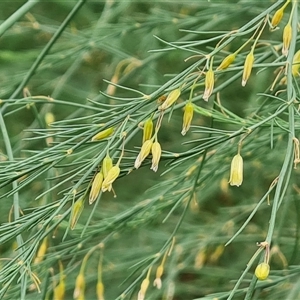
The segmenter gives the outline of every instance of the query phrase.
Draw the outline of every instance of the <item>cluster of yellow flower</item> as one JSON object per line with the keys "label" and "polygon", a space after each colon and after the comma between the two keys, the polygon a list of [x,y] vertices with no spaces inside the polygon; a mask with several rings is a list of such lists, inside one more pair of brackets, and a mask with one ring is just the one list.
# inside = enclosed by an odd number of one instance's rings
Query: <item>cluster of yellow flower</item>
{"label": "cluster of yellow flower", "polygon": [[152,155],[152,164],[151,169],[156,172],[157,170],[161,155],[161,148],[160,144],[157,139],[157,135],[159,127],[159,125],[157,126],[156,127],[154,135],[152,137],[153,129],[153,121],[151,116],[150,118],[145,121],[143,128],[143,135],[142,146],[140,151],[135,161],[134,166],[137,170],[141,165],[142,163],[150,153],[151,151]]}

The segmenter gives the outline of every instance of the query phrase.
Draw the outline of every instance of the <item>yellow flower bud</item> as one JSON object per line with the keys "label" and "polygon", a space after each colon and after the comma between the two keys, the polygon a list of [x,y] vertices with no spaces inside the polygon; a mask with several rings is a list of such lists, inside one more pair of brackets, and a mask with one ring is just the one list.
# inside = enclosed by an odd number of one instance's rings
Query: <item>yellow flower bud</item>
{"label": "yellow flower bud", "polygon": [[286,56],[288,55],[288,51],[290,46],[292,35],[292,28],[290,23],[289,23],[284,27],[283,34],[283,41],[282,54]]}
{"label": "yellow flower bud", "polygon": [[245,60],[243,73],[242,80],[242,86],[245,86],[251,74],[252,69],[254,61],[254,56],[253,51],[250,51],[250,52],[247,56]]}
{"label": "yellow flower bud", "polygon": [[60,279],[58,285],[54,288],[53,293],[53,300],[64,300],[65,292],[65,277],[63,269],[63,266],[61,262],[59,262],[60,270]]}
{"label": "yellow flower bud", "polygon": [[231,165],[230,177],[229,182],[231,186],[239,186],[242,184],[243,178],[243,160],[241,155],[239,154],[238,154],[234,156],[232,160]]}
{"label": "yellow flower bud", "polygon": [[145,121],[143,131],[143,141],[142,141],[143,143],[147,140],[151,139],[153,130],[153,123],[152,118],[149,118],[149,119]]}
{"label": "yellow flower bud", "polygon": [[115,165],[109,170],[107,176],[104,180],[102,184],[102,190],[103,192],[107,191],[111,191],[112,187],[112,183],[116,180],[120,173],[120,169],[118,165]]}
{"label": "yellow flower bud", "polygon": [[49,112],[45,114],[45,121],[47,126],[48,126],[52,123],[55,122],[55,117],[53,113]]}
{"label": "yellow flower bud", "polygon": [[293,76],[299,76],[300,60],[300,50],[298,50],[295,54],[293,58],[292,72]]}
{"label": "yellow flower bud", "polygon": [[81,271],[76,278],[74,293],[73,294],[73,298],[76,299],[84,299],[85,285],[85,280],[84,275]]}
{"label": "yellow flower bud", "polygon": [[280,22],[283,16],[284,10],[284,6],[282,7],[276,11],[271,21],[271,24],[272,28],[275,28]]}
{"label": "yellow flower bud", "polygon": [[114,128],[112,127],[109,128],[105,130],[101,131],[94,136],[92,137],[92,141],[96,141],[101,140],[108,137],[114,132]]}
{"label": "yellow flower bud", "polygon": [[220,65],[218,66],[217,70],[222,70],[226,69],[232,64],[235,59],[236,55],[233,53],[234,54],[230,54],[224,58]]}
{"label": "yellow flower bud", "polygon": [[54,288],[53,293],[53,300],[64,300],[65,292],[65,284],[64,280],[62,281],[60,281],[58,285]]}
{"label": "yellow flower bud", "polygon": [[185,135],[188,130],[189,130],[193,116],[194,108],[193,104],[190,102],[189,102],[185,105],[183,119],[183,124],[181,134],[184,135]]}
{"label": "yellow flower bud", "polygon": [[72,230],[74,229],[81,214],[84,207],[84,197],[82,197],[74,203],[72,207],[71,216],[71,220],[70,227]]}
{"label": "yellow flower bud", "polygon": [[94,178],[92,184],[90,193],[89,198],[89,204],[92,204],[97,198],[100,192],[103,180],[103,174],[102,172],[98,172]]}
{"label": "yellow flower bud", "polygon": [[211,68],[206,72],[205,83],[205,90],[203,95],[203,99],[206,101],[208,101],[209,98],[213,91],[214,85],[214,73],[212,69]]}
{"label": "yellow flower bud", "polygon": [[151,150],[153,142],[152,140],[148,140],[144,142],[141,148],[140,152],[135,161],[134,167],[137,169],[139,168],[141,164],[149,154]]}
{"label": "yellow flower bud", "polygon": [[151,148],[152,156],[152,165],[150,169],[151,169],[155,172],[157,171],[159,162],[160,161],[161,153],[161,148],[160,143],[156,141],[156,142],[153,143]]}
{"label": "yellow flower bud", "polygon": [[106,178],[109,171],[113,166],[113,162],[110,156],[107,154],[103,160],[102,165],[102,171],[104,179]]}
{"label": "yellow flower bud", "polygon": [[264,262],[262,263],[261,263],[256,267],[255,272],[256,277],[260,280],[264,280],[267,279],[267,278],[269,274],[270,268],[269,264],[268,264]]}
{"label": "yellow flower bud", "polygon": [[149,279],[148,277],[144,279],[141,285],[140,292],[139,290],[138,296],[138,300],[143,300],[145,299],[145,295],[149,285]]}
{"label": "yellow flower bud", "polygon": [[42,242],[39,248],[36,256],[34,260],[34,264],[36,264],[40,263],[43,259],[46,253],[48,246],[48,237],[45,237]]}
{"label": "yellow flower bud", "polygon": [[168,108],[174,104],[180,96],[181,92],[182,91],[178,88],[170,92],[166,99],[160,107],[159,105],[159,110],[164,110]]}
{"label": "yellow flower bud", "polygon": [[163,274],[164,269],[162,265],[159,265],[156,271],[156,277],[153,283],[153,285],[157,287],[157,289],[161,289],[162,285],[162,281],[161,278]]}
{"label": "yellow flower bud", "polygon": [[96,287],[97,295],[97,299],[100,300],[104,300],[104,286],[102,282],[98,282]]}

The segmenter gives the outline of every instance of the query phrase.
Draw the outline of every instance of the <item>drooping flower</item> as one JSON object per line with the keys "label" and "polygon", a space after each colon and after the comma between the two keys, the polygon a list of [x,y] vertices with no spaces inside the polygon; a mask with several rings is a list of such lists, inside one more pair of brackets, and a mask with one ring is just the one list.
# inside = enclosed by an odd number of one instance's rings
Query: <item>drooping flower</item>
{"label": "drooping flower", "polygon": [[153,130],[153,123],[152,118],[150,118],[146,120],[144,124],[143,131],[143,138],[142,142],[144,143],[147,140],[151,139]]}
{"label": "drooping flower", "polygon": [[192,121],[193,116],[194,108],[193,104],[190,102],[189,102],[185,105],[183,119],[183,124],[181,134],[184,136],[189,129]]}
{"label": "drooping flower", "polygon": [[233,53],[225,57],[221,63],[217,68],[217,70],[222,70],[226,69],[232,64],[235,59],[236,55],[237,54]]}
{"label": "drooping flower", "polygon": [[85,280],[83,272],[82,273],[81,270],[76,279],[74,292],[73,294],[73,298],[76,299],[84,299],[85,287]]}
{"label": "drooping flower", "polygon": [[113,162],[111,157],[110,157],[108,153],[107,154],[103,160],[102,165],[102,171],[104,180],[106,178],[109,171],[113,166]]}
{"label": "drooping flower", "polygon": [[280,22],[283,16],[284,10],[284,6],[282,7],[276,11],[272,18],[271,23],[272,28],[275,28]]}
{"label": "drooping flower", "polygon": [[203,98],[205,101],[209,101],[208,100],[213,91],[214,85],[214,72],[211,67],[206,73],[205,80],[205,88],[203,96]]}
{"label": "drooping flower", "polygon": [[174,104],[180,96],[181,92],[182,91],[178,88],[174,90],[173,90],[168,94],[167,98],[163,103],[163,104],[159,106],[159,110],[164,110],[168,108]]}
{"label": "drooping flower", "polygon": [[162,265],[159,265],[156,271],[156,277],[153,283],[153,285],[157,287],[157,289],[161,289],[162,285],[162,281],[161,278],[163,274],[164,269]]}
{"label": "drooping flower", "polygon": [[93,180],[89,197],[89,204],[92,204],[97,198],[101,190],[101,188],[103,180],[103,174],[101,171],[97,173]]}
{"label": "drooping flower", "polygon": [[292,37],[292,28],[290,23],[289,23],[284,27],[283,34],[283,41],[282,54],[286,56],[288,55],[288,52],[290,45]]}
{"label": "drooping flower", "polygon": [[137,157],[135,161],[134,167],[137,169],[139,168],[141,164],[150,153],[152,147],[153,141],[151,140],[146,140],[143,144],[141,148],[140,152]]}
{"label": "drooping flower", "polygon": [[231,186],[239,186],[242,184],[243,178],[243,159],[241,155],[239,154],[238,154],[233,157],[231,164],[230,177],[229,182]]}
{"label": "drooping flower", "polygon": [[161,147],[159,142],[155,141],[152,145],[151,149],[152,157],[152,165],[150,169],[151,169],[155,172],[157,171],[159,162],[160,161],[161,153]]}
{"label": "drooping flower", "polygon": [[242,80],[242,86],[245,86],[251,74],[252,69],[254,61],[254,56],[253,51],[249,51],[251,52],[247,55],[245,60],[243,73]]}
{"label": "drooping flower", "polygon": [[60,274],[58,286],[57,284],[53,291],[53,299],[56,300],[64,300],[65,292],[65,277],[63,269],[63,266],[61,262],[59,261]]}
{"label": "drooping flower", "polygon": [[48,237],[45,237],[42,242],[37,252],[37,254],[34,260],[34,264],[38,264],[39,263],[44,259],[48,246]]}
{"label": "drooping flower", "polygon": [[261,263],[256,267],[255,272],[256,277],[260,280],[264,280],[267,279],[270,271],[270,267],[268,263],[262,262],[264,263]]}
{"label": "drooping flower", "polygon": [[73,204],[71,214],[71,218],[70,227],[72,230],[74,229],[81,214],[84,207],[84,203],[85,199],[84,196],[83,196]]}
{"label": "drooping flower", "polygon": [[112,183],[117,179],[120,173],[120,169],[118,165],[115,165],[109,170],[107,176],[103,181],[102,186],[102,190],[103,192],[107,191],[111,191],[112,187]]}

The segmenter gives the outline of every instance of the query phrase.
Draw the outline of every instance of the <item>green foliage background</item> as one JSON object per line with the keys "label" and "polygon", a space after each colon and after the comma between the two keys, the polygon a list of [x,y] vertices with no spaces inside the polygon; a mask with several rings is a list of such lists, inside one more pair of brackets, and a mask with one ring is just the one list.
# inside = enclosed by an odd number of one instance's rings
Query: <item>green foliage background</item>
{"label": "green foliage background", "polygon": [[[86,286],[84,299],[96,299],[99,254],[103,255],[102,278],[105,289],[105,299],[137,299],[141,284],[151,266],[150,282],[145,299],[282,299],[300,299],[299,228],[299,167],[294,169],[299,131],[299,76],[292,77],[290,67],[286,67],[287,85],[276,82],[274,89],[270,90],[280,67],[290,63],[299,47],[299,37],[295,34],[296,12],[290,53],[288,58],[281,55],[282,31],[292,12],[290,3],[277,30],[270,32],[268,23],[255,49],[255,64],[246,86],[241,86],[243,65],[252,43],[245,47],[228,70],[216,72],[215,90],[207,103],[202,98],[208,54],[214,53],[214,70],[226,55],[235,51],[252,36],[267,14],[271,16],[286,1],[106,1],[4,1],[0,2],[0,107],[1,111],[0,160],[1,213],[0,218],[1,284],[0,299],[53,299],[53,290],[62,274],[58,265],[63,264],[66,290],[64,299],[72,299],[76,278],[85,255],[92,249],[85,271]],[[174,107],[165,114],[158,136],[163,151],[157,174],[150,170],[151,155],[137,171],[133,167],[142,143],[141,125],[158,107],[158,98],[183,84],[182,94]],[[90,206],[87,201],[74,230],[70,230],[70,214],[75,201],[86,192],[108,149],[115,165],[121,154],[122,132],[126,132],[125,152],[121,162],[121,175],[113,184],[117,197],[105,192]],[[266,281],[258,281],[253,274],[256,266],[263,258],[265,248],[255,260],[250,260],[258,248],[255,244],[267,240],[271,246],[270,275]],[[241,140],[244,163],[244,182],[239,188],[228,184],[231,161]],[[192,95],[195,110],[191,129],[185,136],[181,135],[183,107],[190,94],[192,83],[203,70]],[[171,247],[165,263],[161,289],[154,288],[155,270]],[[113,126],[117,129],[113,136],[98,142],[90,142],[96,132]],[[35,254],[46,236],[48,240],[47,252],[40,263],[34,264]],[[109,82],[123,63],[114,94],[108,97]],[[40,291],[33,285],[33,273],[41,280]],[[222,39],[233,39],[224,48],[217,44]],[[48,124],[49,112],[55,119]],[[12,20],[11,26],[4,20]]]}

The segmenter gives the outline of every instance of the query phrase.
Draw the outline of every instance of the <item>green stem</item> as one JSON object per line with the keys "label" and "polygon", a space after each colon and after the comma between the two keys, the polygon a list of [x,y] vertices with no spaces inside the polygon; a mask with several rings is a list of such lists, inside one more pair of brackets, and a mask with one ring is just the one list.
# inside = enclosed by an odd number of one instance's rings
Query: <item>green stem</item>
{"label": "green stem", "polygon": [[[288,109],[289,117],[289,138],[287,146],[287,150],[285,156],[282,168],[279,175],[279,178],[275,193],[272,210],[269,228],[266,240],[270,245],[271,243],[274,230],[277,213],[280,203],[282,187],[284,183],[287,176],[291,169],[289,164],[293,163],[292,159],[294,151],[294,145],[293,138],[295,137],[294,118],[294,109],[293,105],[289,105]],[[288,102],[292,102],[295,94],[293,86],[292,69],[293,55],[294,57],[297,32],[297,19],[298,21],[297,13],[297,9],[293,9],[293,20],[292,18],[293,37],[287,60],[287,96]],[[294,1],[293,4],[295,6],[298,4]]]}
{"label": "green stem", "polygon": [[[274,231],[277,215],[278,210],[281,203],[281,200],[286,190],[283,186],[289,179],[290,172],[292,171],[291,164],[293,164],[294,143],[293,140],[295,136],[294,119],[294,108],[292,104],[288,106],[289,131],[289,135],[286,153],[282,167],[280,172],[278,181],[275,192],[272,209],[271,216],[269,223],[269,227],[266,239],[266,241],[270,246],[271,244]],[[296,43],[297,33],[297,25],[298,21],[297,10],[297,3],[296,1],[293,2],[292,17],[292,39],[290,48],[288,53],[287,62],[287,102],[292,103],[295,96],[295,93],[293,85],[292,66]],[[253,276],[246,295],[245,300],[251,299],[256,285],[257,280],[255,276]]]}
{"label": "green stem", "polygon": [[0,37],[12,26],[22,17],[36,4],[41,0],[29,0],[14,13],[6,20],[0,25]]}

